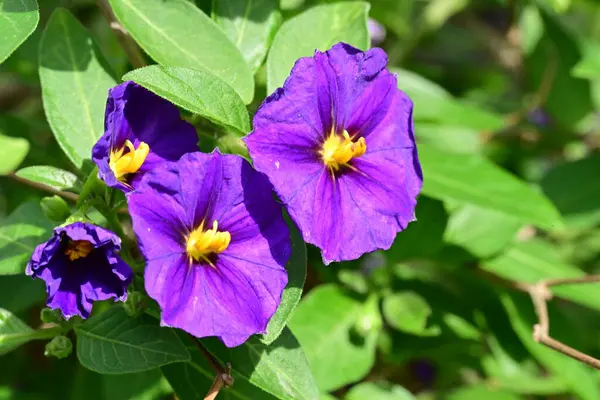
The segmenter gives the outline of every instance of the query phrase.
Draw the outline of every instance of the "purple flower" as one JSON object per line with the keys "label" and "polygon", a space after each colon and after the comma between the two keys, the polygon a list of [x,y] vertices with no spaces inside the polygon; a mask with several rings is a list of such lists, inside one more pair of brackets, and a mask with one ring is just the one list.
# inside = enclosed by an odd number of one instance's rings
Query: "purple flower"
{"label": "purple flower", "polygon": [[118,256],[121,240],[117,235],[103,228],[89,223],[76,222],[69,225],[55,228],[53,235],[48,241],[37,246],[26,268],[26,274],[45,281],[48,295],[47,304],[51,309],[60,309],[66,320],[76,315],[86,318],[91,314],[93,301],[106,300],[111,298],[125,302],[127,295],[127,287],[133,278],[131,268]]}
{"label": "purple flower", "polygon": [[197,337],[217,336],[229,347],[237,346],[256,333],[264,333],[268,322],[278,306],[287,280],[285,265],[291,253],[290,233],[282,217],[282,208],[275,200],[268,179],[256,171],[240,156],[194,153],[185,155],[177,162],[166,163],[147,174],[136,191],[129,195],[128,201],[134,229],[147,262],[145,273],[145,285],[148,293],[162,308],[161,325],[180,328]]}
{"label": "purple flower", "polygon": [[105,132],[92,149],[92,157],[98,168],[98,176],[110,187],[118,188],[126,193],[134,189],[145,173],[166,161],[177,161],[184,153],[197,151],[197,137],[194,127],[180,118],[179,111],[176,106],[133,82],[129,81],[110,89],[105,115]]}
{"label": "purple flower", "polygon": [[374,19],[369,18],[367,22],[368,29],[371,40],[371,46],[375,46],[381,44],[385,40],[386,36],[386,30],[384,26]]}
{"label": "purple flower", "polygon": [[341,42],[325,53],[316,51],[313,58],[302,58],[297,61],[285,84],[266,99],[254,116],[254,131],[244,139],[257,170],[266,174],[302,232],[305,241],[321,248],[324,262],[352,260],[367,252],[390,247],[397,233],[413,221],[416,198],[422,185],[422,175],[414,139],[412,115],[412,103],[405,93],[397,89],[395,76],[386,70],[387,56],[378,48],[363,52]]}

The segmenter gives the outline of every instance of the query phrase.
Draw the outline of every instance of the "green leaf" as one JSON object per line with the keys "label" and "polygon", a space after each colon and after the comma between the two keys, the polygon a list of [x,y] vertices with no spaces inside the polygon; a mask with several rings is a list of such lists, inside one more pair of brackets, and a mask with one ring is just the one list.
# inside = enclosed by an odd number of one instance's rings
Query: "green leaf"
{"label": "green leaf", "polygon": [[567,227],[582,229],[591,228],[600,222],[600,187],[598,175],[600,168],[600,154],[593,154],[586,158],[572,162],[567,162],[554,166],[541,181],[541,187],[548,198],[553,202],[564,218]]}
{"label": "green leaf", "polygon": [[344,396],[344,400],[416,400],[416,398],[406,389],[400,386],[381,385],[371,382],[364,382],[352,387],[348,393]]}
{"label": "green leaf", "polygon": [[512,241],[516,236],[522,224],[519,220],[505,213],[472,205],[466,205],[453,212],[449,220],[448,227],[445,233],[444,240],[449,243],[455,244],[464,248],[474,255],[481,258],[489,257],[500,251]]}
{"label": "green leaf", "polygon": [[311,400],[318,400],[319,393],[314,379],[309,368],[308,363],[300,345],[289,329],[285,328],[274,342],[267,346],[260,342],[257,337],[252,337],[242,345],[232,348],[228,348],[215,338],[202,339],[201,343],[223,363],[230,362],[234,371],[256,386],[280,399]]}
{"label": "green leaf", "polygon": [[0,276],[0,304],[7,309],[15,313],[19,313],[26,310],[37,303],[42,303],[46,295],[44,281],[32,278],[23,274],[18,275]]}
{"label": "green leaf", "polygon": [[118,374],[139,372],[144,371],[175,362],[189,361],[190,355],[173,330],[159,326],[156,320],[147,316],[139,318],[130,318],[119,304],[92,318],[74,328],[77,335],[77,355],[82,365],[93,371],[106,374]]}
{"label": "green leaf", "polygon": [[490,400],[520,400],[521,397],[506,391],[481,385],[474,386],[458,389],[450,393],[443,398],[446,400],[483,400],[481,399]]}
{"label": "green leaf", "polygon": [[[518,243],[496,258],[483,262],[481,268],[509,280],[527,283],[535,283],[543,279],[580,277],[586,274],[578,268],[560,261],[555,249],[550,244],[539,239],[535,239]],[[562,285],[552,289],[554,295],[600,311],[600,292],[595,285]]]}
{"label": "green leaf", "polygon": [[29,150],[29,142],[25,139],[16,137],[6,136],[0,133],[0,158],[2,162],[0,165],[0,175],[5,175],[15,170],[25,158]]}
{"label": "green leaf", "polygon": [[423,19],[426,29],[431,31],[439,29],[450,17],[459,12],[469,5],[470,0],[431,0],[423,11]]}
{"label": "green leaf", "polygon": [[20,169],[16,173],[17,176],[28,180],[47,185],[57,190],[63,190],[76,188],[78,185],[78,179],[76,175],[70,172],[51,166],[31,166]]}
{"label": "green leaf", "polygon": [[536,4],[528,4],[524,6],[519,19],[519,27],[521,31],[522,40],[520,41],[521,49],[524,54],[529,55],[536,47],[543,35],[544,31],[544,23]]}
{"label": "green leaf", "polygon": [[418,148],[419,156],[423,170],[424,183],[422,192],[426,195],[444,200],[453,200],[463,203],[476,205],[485,208],[496,210],[513,216],[521,221],[531,223],[546,229],[556,229],[562,227],[562,221],[560,215],[549,201],[542,195],[525,183],[484,158],[475,155],[447,153],[429,145],[420,144]]}
{"label": "green leaf", "polygon": [[267,59],[267,90],[269,94],[282,85],[289,74],[297,58],[313,56],[315,50],[325,51],[338,42],[344,42],[363,50],[369,49],[369,36],[367,26],[367,19],[369,4],[364,2],[340,2],[315,6],[285,22],[277,32]]}
{"label": "green leaf", "polygon": [[4,62],[34,31],[39,21],[39,14],[37,0],[0,0],[0,39],[0,63]]}
{"label": "green leaf", "polygon": [[0,355],[6,354],[34,338],[30,335],[35,331],[27,325],[9,311],[3,308],[0,308]]}
{"label": "green leaf", "polygon": [[255,73],[263,62],[269,47],[282,18],[278,9],[279,1],[275,0],[219,0],[213,2],[212,17],[241,52],[249,65]]}
{"label": "green leaf", "polygon": [[600,390],[596,384],[595,376],[589,368],[582,363],[534,341],[532,335],[532,327],[537,321],[530,301],[523,295],[518,297],[504,293],[500,295],[502,303],[508,315],[513,329],[529,352],[549,371],[553,374],[562,378],[570,387],[575,394],[584,400],[595,400],[600,398]]}
{"label": "green leaf", "polygon": [[49,238],[53,226],[43,213],[38,201],[30,201],[22,204],[16,209],[6,218],[0,222],[0,275],[12,275],[24,273],[26,264],[36,246]]}
{"label": "green leaf", "polygon": [[548,0],[555,12],[559,13],[563,13],[567,11],[571,4],[571,0]]}
{"label": "green leaf", "polygon": [[124,76],[122,80],[132,80],[160,96],[193,113],[198,114],[217,124],[236,130],[241,134],[247,134],[250,130],[250,124],[247,110],[241,98],[231,87],[220,79],[208,72],[179,67],[153,65],[132,71]]}
{"label": "green leaf", "polygon": [[162,375],[160,368],[133,374],[107,375],[100,375],[104,385],[104,398],[107,400],[156,400],[160,399],[172,392],[168,383]]}
{"label": "green leaf", "polygon": [[161,65],[178,66],[207,71],[215,75],[231,86],[240,96],[246,104],[251,103],[254,93],[254,81],[252,71],[237,48],[214,22],[191,2],[184,0],[110,0],[117,19],[148,54]]}
{"label": "green leaf", "polygon": [[312,290],[301,302],[292,316],[289,325],[292,331],[298,339],[308,359],[311,369],[321,391],[330,391],[363,378],[372,367],[375,361],[375,348],[378,330],[373,330],[364,337],[360,336],[355,328],[365,310],[365,305],[335,285],[322,285]]}
{"label": "green leaf", "polygon": [[422,336],[436,336],[440,334],[441,330],[439,326],[427,326],[427,321],[433,311],[425,299],[417,293],[412,291],[405,291],[403,292],[398,292],[385,296],[383,300],[383,315],[390,326],[401,331],[412,334]]}
{"label": "green leaf", "polygon": [[600,44],[593,42],[584,42],[585,45],[582,58],[572,69],[572,75],[576,77],[594,80],[600,79]]}
{"label": "green leaf", "polygon": [[307,258],[306,245],[303,240],[302,236],[295,225],[286,214],[286,221],[290,230],[292,247],[292,254],[286,266],[288,274],[288,282],[283,292],[280,304],[277,310],[269,322],[267,329],[267,333],[259,339],[266,345],[270,345],[281,333],[287,323],[300,300],[306,276],[307,262]]}
{"label": "green leaf", "polygon": [[[200,400],[204,399],[209,390],[215,377],[214,369],[205,356],[198,348],[198,344],[194,344],[193,338],[180,332],[179,336],[191,355],[190,361],[183,363],[174,363],[161,367],[163,374],[167,379],[180,400]],[[245,375],[239,373],[236,369],[236,365],[233,363],[231,374],[235,381],[234,385],[230,388],[221,390],[219,396],[219,400],[252,400],[256,399],[265,400],[274,400],[278,398],[266,392],[250,383]]]}
{"label": "green leaf", "polygon": [[483,147],[479,129],[464,127],[469,123],[460,125],[444,125],[443,121],[438,122],[416,122],[415,127],[415,134],[419,143],[425,143],[445,151],[462,154],[467,153],[481,153]]}
{"label": "green leaf", "polygon": [[434,255],[443,246],[443,238],[448,216],[445,210],[442,202],[423,196],[418,199],[415,213],[417,220],[410,223],[406,229],[398,233],[394,242],[390,249],[385,253],[387,257],[395,262],[411,258],[422,258]]}
{"label": "green leaf", "polygon": [[115,81],[104,68],[105,62],[93,40],[76,18],[66,10],[58,8],[53,14],[48,22],[40,44],[40,63],[39,70],[44,108],[46,116],[58,143],[69,158],[80,169],[85,161],[91,159],[91,149],[103,133],[105,107],[109,88],[115,85]]}

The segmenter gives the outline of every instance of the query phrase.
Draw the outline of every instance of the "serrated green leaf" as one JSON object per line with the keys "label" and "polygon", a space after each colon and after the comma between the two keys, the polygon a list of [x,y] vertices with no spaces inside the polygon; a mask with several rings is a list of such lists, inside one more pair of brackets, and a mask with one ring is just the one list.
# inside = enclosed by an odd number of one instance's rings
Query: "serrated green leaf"
{"label": "serrated green leaf", "polygon": [[325,51],[338,42],[344,42],[364,50],[369,48],[369,36],[367,26],[367,19],[369,4],[364,2],[340,2],[315,6],[285,22],[277,32],[267,59],[267,90],[269,94],[282,85],[298,58],[313,56],[315,50]]}
{"label": "serrated green leaf", "polygon": [[51,166],[31,166],[20,169],[16,173],[17,176],[32,181],[47,185],[57,190],[63,190],[76,188],[78,185],[78,179],[76,175],[70,172]]}
{"label": "serrated green leaf", "polygon": [[214,22],[191,2],[182,0],[109,0],[118,20],[147,53],[160,64],[171,66],[177,66],[209,71],[231,86],[240,96],[246,104],[251,103],[254,93],[254,81],[252,71],[237,48]]}
{"label": "serrated green leaf", "polygon": [[35,331],[27,325],[9,311],[3,308],[0,308],[0,355],[6,354],[32,339],[31,334]]}
{"label": "serrated green leaf", "polygon": [[401,386],[385,384],[377,384],[373,382],[364,382],[352,387],[348,393],[344,396],[344,400],[416,400],[413,394]]}
{"label": "serrated green leaf", "polygon": [[428,319],[432,312],[432,309],[424,298],[415,292],[408,291],[398,292],[388,295],[383,298],[383,315],[388,324],[394,328],[407,333],[422,336],[436,336],[440,334],[441,330],[439,326],[427,326]]}
{"label": "serrated green leaf", "polygon": [[0,63],[4,62],[34,31],[39,21],[39,14],[37,0],[0,0]]}
{"label": "serrated green leaf", "polygon": [[233,129],[242,134],[249,133],[250,127],[248,113],[242,100],[236,92],[226,83],[211,73],[180,67],[162,66],[154,65],[132,71],[123,76],[123,81],[132,80],[160,96],[193,113],[198,114],[217,124]]}
{"label": "serrated green leaf", "polygon": [[472,204],[485,208],[496,210],[513,216],[523,222],[531,223],[546,229],[554,230],[562,227],[563,222],[559,214],[548,199],[525,183],[484,158],[474,155],[448,153],[426,144],[419,144],[418,151],[425,178],[422,192],[426,195],[444,200],[454,200],[461,203]]}
{"label": "serrated green leaf", "polygon": [[149,370],[172,363],[190,360],[190,355],[173,330],[159,326],[156,320],[146,316],[135,318],[129,317],[120,305],[116,305],[99,315],[92,317],[84,323],[75,327],[77,338],[77,356],[82,365],[93,371],[106,374],[118,374],[139,372]]}
{"label": "serrated green leaf", "polygon": [[260,67],[266,55],[274,35],[280,23],[282,18],[278,8],[280,2],[276,0],[220,0],[213,2],[212,17],[241,52],[248,64],[254,72]]}
{"label": "serrated green leaf", "polygon": [[10,275],[21,274],[24,272],[26,264],[36,246],[49,238],[53,226],[43,213],[38,201],[30,201],[22,204],[16,209],[6,218],[0,222],[0,275]]}
{"label": "serrated green leaf", "polygon": [[506,292],[500,295],[502,303],[509,317],[510,322],[513,329],[523,344],[532,355],[548,370],[552,373],[562,378],[570,387],[572,391],[584,400],[595,400],[600,398],[600,390],[596,384],[594,376],[589,368],[582,363],[534,341],[532,334],[532,327],[537,321],[531,301],[523,295],[518,296],[512,296]]}
{"label": "serrated green leaf", "polygon": [[308,363],[300,345],[290,330],[285,327],[279,337],[268,346],[260,342],[257,337],[253,337],[238,347],[228,348],[215,338],[202,339],[201,343],[223,363],[231,362],[233,370],[254,385],[282,400],[288,399],[303,400],[318,400],[319,393],[314,379],[309,368]]}
{"label": "serrated green leaf", "polygon": [[105,62],[93,40],[76,18],[66,10],[60,8],[55,10],[48,22],[40,44],[40,63],[39,70],[44,108],[46,116],[58,143],[69,158],[80,169],[85,161],[91,159],[91,149],[103,133],[105,107],[109,88],[115,85],[115,81],[104,68]]}
{"label": "serrated green leaf", "polygon": [[[560,260],[555,250],[550,244],[539,239],[536,239],[518,243],[499,256],[482,263],[481,268],[511,281],[529,283],[535,283],[543,279],[580,277],[586,275],[583,271],[576,267],[565,263]],[[597,286],[591,285],[562,285],[552,289],[555,296],[564,298],[600,311],[600,292]]]}
{"label": "serrated green leaf", "polygon": [[[206,357],[199,349],[190,336],[180,333],[179,336],[191,354],[191,358],[189,362],[181,363],[175,363],[160,367],[163,373],[175,391],[177,397],[181,400],[200,400],[204,399],[209,390],[215,377],[215,373],[213,367],[209,362]],[[228,400],[252,400],[256,399],[265,400],[273,400],[278,398],[249,383],[247,377],[237,371],[235,363],[233,364],[231,374],[235,381],[231,388],[223,389],[219,394],[219,399]]]}
{"label": "serrated green leaf", "polygon": [[29,142],[23,138],[6,136],[0,133],[0,158],[2,162],[0,165],[0,175],[4,175],[14,171],[21,163],[25,158],[29,150]]}
{"label": "serrated green leaf", "polygon": [[363,313],[365,305],[360,301],[349,295],[339,287],[335,285],[322,285],[311,291],[301,302],[294,313],[289,323],[290,328],[300,343],[307,357],[318,386],[321,391],[330,391],[360,379],[365,376],[372,367],[375,361],[375,347],[378,330],[373,330],[363,337],[358,334],[355,328]]}
{"label": "serrated green leaf", "polygon": [[281,333],[287,323],[300,300],[306,276],[307,262],[306,244],[304,242],[302,236],[295,225],[286,215],[286,221],[290,230],[292,247],[292,254],[286,266],[288,274],[288,282],[284,290],[280,304],[277,310],[269,322],[267,329],[267,334],[263,335],[260,339],[265,345],[270,345]]}

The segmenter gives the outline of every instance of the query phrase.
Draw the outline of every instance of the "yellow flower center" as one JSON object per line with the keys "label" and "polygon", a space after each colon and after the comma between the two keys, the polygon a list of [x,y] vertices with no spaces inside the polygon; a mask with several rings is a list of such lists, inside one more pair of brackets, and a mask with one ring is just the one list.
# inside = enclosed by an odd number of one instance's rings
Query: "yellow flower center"
{"label": "yellow flower center", "polygon": [[93,245],[89,241],[83,240],[78,240],[72,241],[70,240],[67,244],[66,249],[65,247],[64,254],[72,261],[88,256],[93,249]]}
{"label": "yellow flower center", "polygon": [[[117,150],[112,150],[110,154],[109,165],[115,176],[120,181],[127,174],[134,173],[138,171],[144,162],[150,151],[148,144],[141,141],[137,149],[136,149],[130,140],[126,140],[125,145]],[[126,149],[130,150],[125,153]]]}
{"label": "yellow flower center", "polygon": [[332,132],[323,144],[319,153],[325,165],[326,165],[333,171],[339,170],[341,166],[346,165],[353,158],[362,156],[366,151],[366,142],[363,137],[359,138],[355,143],[345,130],[341,136],[332,131]]}
{"label": "yellow flower center", "polygon": [[191,232],[187,239],[186,250],[189,256],[198,262],[203,260],[212,265],[212,263],[208,257],[212,254],[219,254],[226,250],[230,244],[231,238],[230,233],[226,231],[222,232],[218,232],[218,223],[215,219],[213,223],[212,229],[204,230],[204,220],[198,228]]}

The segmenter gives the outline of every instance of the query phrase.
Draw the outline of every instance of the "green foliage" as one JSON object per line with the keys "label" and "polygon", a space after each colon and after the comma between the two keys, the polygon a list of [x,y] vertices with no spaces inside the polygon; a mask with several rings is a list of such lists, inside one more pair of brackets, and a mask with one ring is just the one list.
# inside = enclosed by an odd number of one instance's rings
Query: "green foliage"
{"label": "green foliage", "polygon": [[15,138],[3,135],[0,132],[0,158],[4,161],[0,167],[0,175],[4,175],[14,171],[21,163],[25,158],[29,150],[29,143],[27,140],[20,138]]}
{"label": "green foliage", "polygon": [[432,312],[430,305],[421,296],[414,292],[409,291],[397,292],[383,298],[383,315],[387,323],[394,328],[401,331],[417,335],[428,336],[434,336],[439,335],[440,331],[439,326],[427,326],[427,321]]}
{"label": "green foliage", "polygon": [[0,20],[4,20],[0,27],[0,36],[2,40],[0,43],[0,63],[4,62],[32,33],[35,29],[39,21],[39,14],[37,0],[0,0]]}
{"label": "green foliage", "polygon": [[70,172],[51,166],[30,166],[21,169],[16,172],[17,176],[31,181],[47,185],[57,190],[65,190],[77,188],[78,184],[78,179],[76,175]]}
{"label": "green foliage", "polygon": [[0,308],[0,355],[5,354],[15,349],[30,340],[30,335],[34,330],[9,311],[5,309]]}
{"label": "green foliage", "polygon": [[145,51],[160,64],[205,70],[215,75],[231,86],[239,95],[246,104],[253,99],[254,85],[251,69],[246,63],[241,53],[229,39],[210,18],[189,2],[185,0],[170,0],[166,2],[162,0],[111,0],[110,2],[117,17],[121,23],[131,34]]}
{"label": "green foliage", "polygon": [[143,317],[135,319],[130,318],[121,306],[114,306],[113,310],[91,318],[81,325],[76,326],[75,331],[77,335],[77,356],[82,365],[96,372],[108,374],[118,374],[138,372],[149,370],[175,362],[190,360],[190,355],[175,333],[167,328],[158,327],[153,319],[149,317]]}
{"label": "green foliage", "polygon": [[371,382],[366,382],[355,386],[348,392],[344,398],[344,400],[359,400],[363,399],[380,400],[415,400],[415,397],[410,392],[403,388],[398,386],[394,386],[389,388],[381,386]]}

